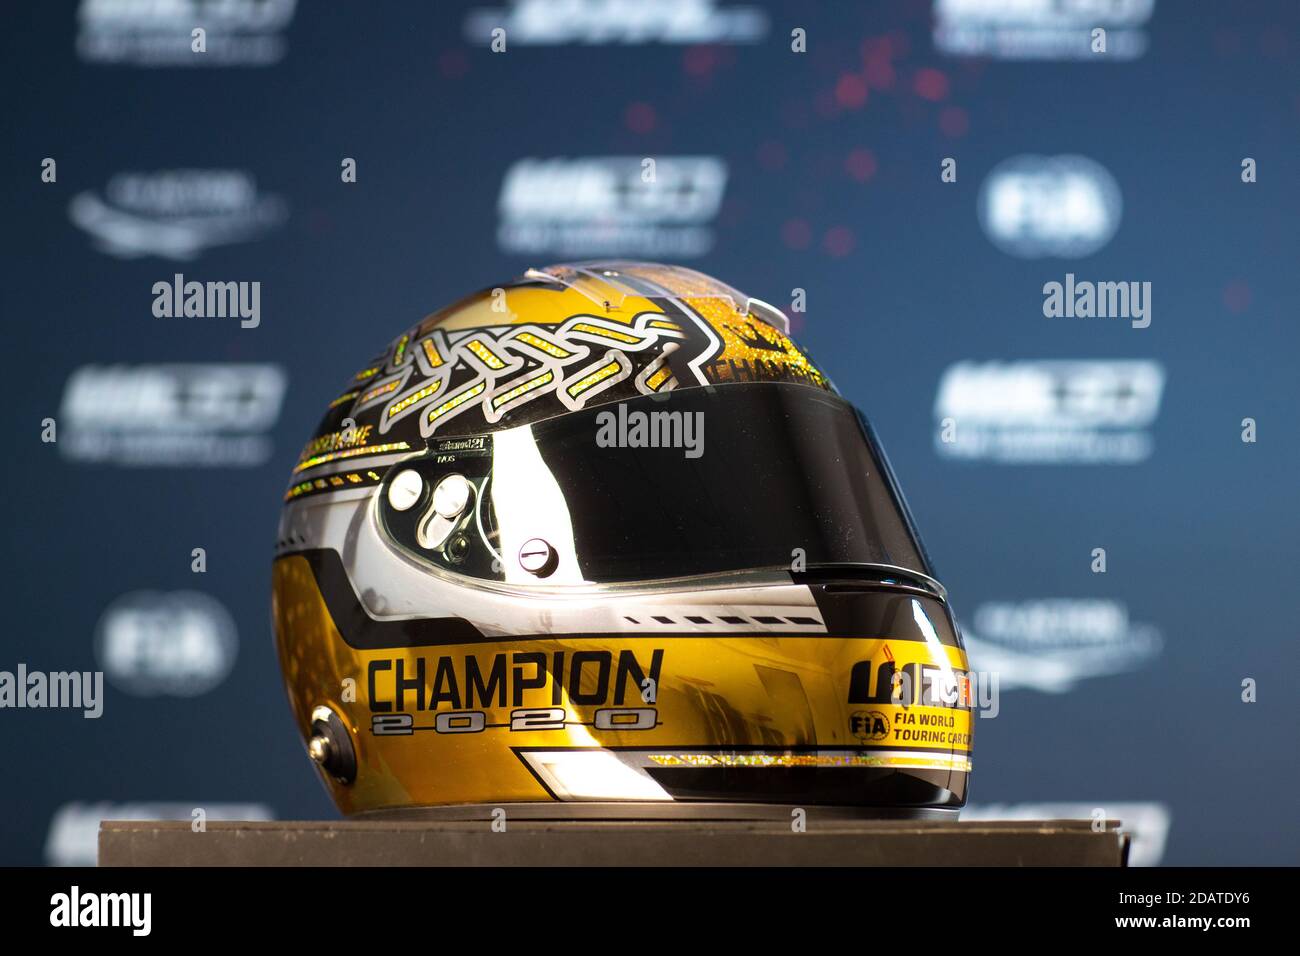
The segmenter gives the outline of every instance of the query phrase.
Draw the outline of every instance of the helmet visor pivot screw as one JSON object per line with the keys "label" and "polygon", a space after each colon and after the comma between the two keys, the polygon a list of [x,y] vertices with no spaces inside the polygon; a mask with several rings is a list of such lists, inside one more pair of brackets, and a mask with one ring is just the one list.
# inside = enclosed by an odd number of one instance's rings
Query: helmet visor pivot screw
{"label": "helmet visor pivot screw", "polygon": [[451,474],[443,478],[434,489],[433,498],[434,509],[437,514],[449,520],[457,518],[465,511],[470,495],[470,486],[468,480],[460,474]]}
{"label": "helmet visor pivot screw", "polygon": [[313,735],[308,744],[308,752],[312,760],[318,764],[324,766],[329,759],[330,755],[330,746],[328,738],[321,735]]}
{"label": "helmet visor pivot screw", "polygon": [[388,500],[391,507],[395,510],[400,512],[409,510],[417,503],[423,491],[424,485],[423,480],[419,473],[412,469],[406,469],[396,476],[390,485],[388,491]]}
{"label": "helmet visor pivot screw", "polygon": [[519,565],[526,571],[538,577],[546,577],[553,573],[558,565],[558,553],[548,542],[540,538],[534,538],[525,542],[518,554]]}

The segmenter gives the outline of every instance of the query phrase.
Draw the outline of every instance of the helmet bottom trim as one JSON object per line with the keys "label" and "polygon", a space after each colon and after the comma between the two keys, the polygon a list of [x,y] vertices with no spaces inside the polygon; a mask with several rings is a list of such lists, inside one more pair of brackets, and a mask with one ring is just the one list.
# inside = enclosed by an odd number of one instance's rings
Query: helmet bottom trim
{"label": "helmet bottom trim", "polygon": [[[778,822],[788,826],[795,804],[688,801],[661,802],[605,801],[554,801],[519,803],[474,804],[376,809],[350,814],[349,819],[383,822],[463,822],[490,821],[503,810],[507,819],[549,822],[700,822]],[[804,808],[809,820],[818,824],[875,821],[958,820],[960,807],[886,807],[817,805]]]}

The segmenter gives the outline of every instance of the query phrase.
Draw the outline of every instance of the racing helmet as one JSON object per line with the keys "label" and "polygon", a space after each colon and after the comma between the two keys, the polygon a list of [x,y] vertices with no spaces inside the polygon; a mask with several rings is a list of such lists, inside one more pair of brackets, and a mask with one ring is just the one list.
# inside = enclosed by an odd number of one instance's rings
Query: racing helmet
{"label": "racing helmet", "polygon": [[538,268],[430,314],[362,366],[335,396],[297,460],[285,497],[273,568],[273,616],[279,662],[297,726],[335,803],[345,814],[433,815],[509,806],[538,815],[741,813],[809,806],[867,816],[945,816],[963,806],[971,763],[971,682],[961,636],[872,428],[790,336],[781,311],[693,270],[646,262],[599,262]]}

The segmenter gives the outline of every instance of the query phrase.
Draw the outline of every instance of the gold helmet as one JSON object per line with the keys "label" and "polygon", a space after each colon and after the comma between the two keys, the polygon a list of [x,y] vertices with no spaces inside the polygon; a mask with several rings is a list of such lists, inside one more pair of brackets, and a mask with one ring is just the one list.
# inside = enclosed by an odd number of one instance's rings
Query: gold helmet
{"label": "gold helmet", "polygon": [[610,262],[535,268],[509,284],[477,293],[426,317],[366,363],[335,397],[294,469],[279,529],[273,578],[276,643],[293,714],[334,800],[345,813],[428,813],[513,805],[533,814],[646,814],[815,806],[883,816],[955,812],[965,801],[972,729],[971,684],[961,638],[872,429],[792,339],[781,311],[692,270],[648,263]]}

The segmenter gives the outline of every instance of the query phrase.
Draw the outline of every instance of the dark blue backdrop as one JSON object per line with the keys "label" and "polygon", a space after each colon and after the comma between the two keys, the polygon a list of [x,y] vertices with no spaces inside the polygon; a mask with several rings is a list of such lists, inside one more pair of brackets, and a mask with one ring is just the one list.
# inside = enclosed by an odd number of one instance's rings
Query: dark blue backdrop
{"label": "dark blue backdrop", "polygon": [[[699,4],[722,34],[700,44],[651,19],[645,33],[590,34],[624,5],[558,3],[549,43],[518,7],[501,54],[466,34],[504,0],[468,4],[252,2],[160,21],[108,4],[34,4],[4,13],[3,316],[11,405],[5,473],[5,635],[0,670],[111,670],[101,719],[74,712],[0,710],[0,746],[8,773],[0,815],[0,863],[83,860],[96,817],[161,803],[290,818],[333,816],[291,726],[269,637],[269,559],[282,492],[301,444],[344,378],[406,325],[461,294],[550,261],[669,247],[665,254],[784,307],[806,290],[796,334],[880,432],[972,643],[973,666],[1004,669],[999,716],[979,721],[972,794],[976,813],[1078,812],[1129,805],[1148,822],[1148,862],[1297,863],[1297,540],[1297,215],[1300,211],[1300,9],[1291,3],[1135,2],[1110,36],[1139,36],[1139,54],[1078,54],[1088,30],[1067,54],[958,56],[935,45],[938,20],[995,38],[998,25],[970,14],[988,3]],[[1062,372],[1052,394],[1069,436],[1129,427],[1151,444],[1140,460],[1023,462],[953,454],[940,437],[939,384],[957,363],[1082,361],[1141,360],[1164,376],[1154,418],[1096,426],[1077,405],[1091,394],[1087,371]],[[553,181],[550,228],[530,254],[502,244],[521,211],[501,201],[503,180],[519,160],[565,158],[568,174],[591,173],[601,157],[655,158],[664,176],[692,168],[678,157],[716,157],[727,173],[720,203],[681,211],[625,209],[622,232],[579,232],[558,248],[566,207],[587,227],[571,182]],[[1087,156],[1114,177],[1123,210],[1060,208],[1119,221],[1113,237],[1091,256],[1024,258],[1006,253],[980,225],[978,197],[998,163],[1019,156]],[[188,394],[172,428],[132,455],[94,440],[142,427],[129,412],[96,414],[152,374],[203,392],[175,363],[273,366],[288,384],[280,405],[272,388],[248,401],[273,423],[243,430]],[[155,319],[151,286],[180,272],[193,279],[261,282],[261,322]],[[1152,283],[1152,324],[1044,318],[1042,283],[1078,278]],[[183,644],[169,685],[147,687],[138,662],[107,663],[105,646],[138,639]],[[251,433],[270,455],[251,467],[209,467],[189,454],[193,440]],[[126,374],[74,407],[68,385],[77,369],[119,365]],[[232,668],[218,610],[192,596],[167,605],[170,592],[201,592],[227,611],[236,635]],[[207,25],[210,61],[188,51],[189,24]],[[990,420],[1014,439],[1036,421],[1001,412]],[[1257,160],[1258,182],[1242,183],[1242,158]],[[340,181],[343,158],[356,158],[357,183]],[[957,182],[940,181],[943,158],[957,159]],[[40,441],[43,419],[56,418],[58,442]],[[806,30],[807,54],[791,52],[792,29]],[[1093,548],[1106,549],[1107,573],[1092,572]],[[1257,421],[1257,442],[1242,442],[1242,419]],[[196,547],[206,549],[206,574],[191,571]],[[1257,681],[1257,702],[1241,701],[1245,679]],[[56,160],[57,180],[42,182],[44,158]]]}

